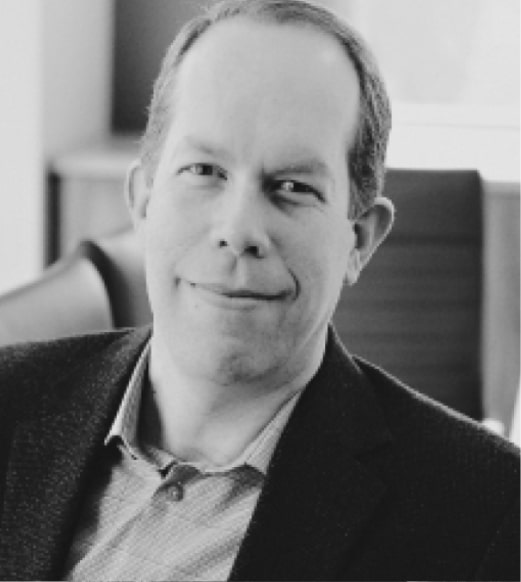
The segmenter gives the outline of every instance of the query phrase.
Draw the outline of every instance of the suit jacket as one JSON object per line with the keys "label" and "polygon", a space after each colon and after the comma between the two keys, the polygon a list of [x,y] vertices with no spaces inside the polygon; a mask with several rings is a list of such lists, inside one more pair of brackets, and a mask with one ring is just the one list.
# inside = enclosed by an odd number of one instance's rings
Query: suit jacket
{"label": "suit jacket", "polygon": [[[232,579],[265,580],[519,580],[519,459],[516,447],[420,396],[380,370],[347,354],[331,331],[323,363],[297,405],[275,451],[262,492],[231,574]],[[76,519],[92,473],[132,370],[150,330],[142,329],[10,347],[0,351],[0,575],[1,579],[59,579],[73,536]]]}

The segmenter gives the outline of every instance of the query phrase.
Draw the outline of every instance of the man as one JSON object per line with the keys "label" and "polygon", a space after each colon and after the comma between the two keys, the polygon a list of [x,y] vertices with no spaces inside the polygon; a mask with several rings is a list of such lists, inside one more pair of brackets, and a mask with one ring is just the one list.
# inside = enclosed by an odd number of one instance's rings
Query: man
{"label": "man", "polygon": [[131,215],[142,244],[153,319],[152,330],[126,331],[9,348],[0,353],[2,473],[1,574],[6,578],[133,579],[419,580],[517,579],[518,573],[518,456],[515,447],[421,397],[372,366],[345,353],[329,323],[343,284],[352,285],[392,225],[393,207],[381,194],[384,157],[390,122],[388,103],[382,82],[365,46],[351,30],[325,11],[297,1],[230,0],[188,25],[169,51],[155,88],[141,159],[129,172],[128,197]]}

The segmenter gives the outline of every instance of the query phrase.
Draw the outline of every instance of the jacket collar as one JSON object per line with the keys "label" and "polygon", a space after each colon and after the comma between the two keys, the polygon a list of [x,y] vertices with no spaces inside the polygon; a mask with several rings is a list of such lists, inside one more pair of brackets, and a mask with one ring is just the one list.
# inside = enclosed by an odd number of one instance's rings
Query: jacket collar
{"label": "jacket collar", "polygon": [[231,574],[233,580],[279,580],[334,579],[338,576],[349,550],[375,511],[385,493],[385,487],[367,461],[375,451],[387,453],[384,447],[392,440],[369,382],[352,359],[344,350],[335,333],[331,330],[323,363],[298,403],[275,452],[263,491]]}
{"label": "jacket collar", "polygon": [[[38,409],[38,416],[29,412],[27,420],[19,425],[15,431],[5,486],[4,509],[0,531],[0,573],[2,578],[30,579],[59,578],[73,534],[88,476],[100,452],[134,365],[149,335],[149,328],[144,328],[115,338],[107,349],[99,350],[78,362],[68,361],[71,369],[59,378],[38,378],[34,380],[43,385],[38,393],[38,402],[26,403],[27,408]],[[64,362],[68,355],[63,351]],[[83,346],[88,347],[88,339]]]}

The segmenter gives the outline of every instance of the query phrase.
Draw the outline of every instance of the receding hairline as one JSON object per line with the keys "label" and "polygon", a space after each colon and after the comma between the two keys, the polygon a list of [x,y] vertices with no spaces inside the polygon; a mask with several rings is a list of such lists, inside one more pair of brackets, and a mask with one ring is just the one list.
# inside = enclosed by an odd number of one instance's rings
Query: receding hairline
{"label": "receding hairline", "polygon": [[[342,39],[332,31],[326,30],[318,24],[304,18],[279,20],[273,13],[261,11],[263,12],[247,12],[230,15],[217,20],[208,22],[202,31],[178,56],[170,94],[167,117],[168,121],[168,127],[165,132],[166,135],[171,128],[175,114],[177,95],[180,85],[180,81],[184,64],[200,43],[214,30],[238,22],[249,23],[261,26],[281,28],[288,27],[305,32],[308,31],[320,37],[331,40],[340,50],[348,65],[353,71],[357,84],[358,98],[357,103],[356,120],[351,135],[346,137],[347,155],[354,145],[360,122],[362,102],[362,89],[360,75],[356,63],[346,49]],[[206,12],[211,12],[214,8],[211,6]]]}
{"label": "receding hairline", "polygon": [[352,57],[346,49],[345,44],[340,36],[334,32],[324,28],[317,23],[305,19],[291,20],[279,20],[275,17],[263,13],[259,15],[246,13],[240,13],[208,23],[201,32],[182,50],[177,60],[177,68],[179,69],[183,62],[204,39],[208,37],[212,32],[224,27],[233,26],[238,23],[257,25],[261,27],[282,29],[289,28],[304,32],[309,31],[311,34],[331,40],[332,44],[336,45],[347,60],[354,68],[358,77],[359,75]]}

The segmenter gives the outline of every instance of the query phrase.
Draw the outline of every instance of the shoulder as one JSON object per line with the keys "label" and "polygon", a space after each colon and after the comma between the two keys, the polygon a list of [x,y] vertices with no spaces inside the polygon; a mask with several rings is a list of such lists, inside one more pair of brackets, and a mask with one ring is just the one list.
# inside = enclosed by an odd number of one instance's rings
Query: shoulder
{"label": "shoulder", "polygon": [[118,341],[130,335],[135,330],[121,330],[66,337],[48,341],[25,342],[0,347],[0,379],[19,374],[27,375],[44,369],[49,370],[56,368],[63,369],[64,365],[72,363],[76,360],[84,360],[93,356]]}
{"label": "shoulder", "polygon": [[492,433],[477,422],[421,394],[379,368],[359,358],[353,358],[373,388],[379,405],[391,430],[396,443],[409,449],[421,448],[428,455],[432,462],[443,459],[444,463],[464,459],[466,463],[483,462],[493,465],[495,457],[507,463],[517,470],[519,466],[519,449],[508,441]]}
{"label": "shoulder", "polygon": [[135,329],[127,329],[62,338],[54,340],[22,343],[0,347],[0,406],[13,396],[18,401],[24,401],[30,405],[30,399],[37,393],[52,388],[58,380],[69,377],[73,378],[76,370],[84,371],[88,368],[95,369],[96,363],[109,354],[111,359],[115,360],[130,351],[135,351],[148,337],[148,328]]}
{"label": "shoulder", "polygon": [[520,468],[519,449],[513,444],[489,431],[476,422],[437,403],[413,390],[375,366],[357,358],[356,363],[364,377],[368,380],[392,439],[386,454],[375,455],[373,467],[387,485],[389,492],[395,503],[389,513],[406,528],[414,532],[414,543],[428,551],[436,546],[441,560],[451,556],[467,573],[468,579],[519,579],[519,526]]}
{"label": "shoulder", "polygon": [[0,449],[8,448],[11,437],[18,425],[27,421],[47,422],[52,424],[56,415],[64,414],[78,406],[83,407],[88,403],[100,402],[120,393],[128,379],[135,363],[149,336],[149,327],[71,337],[50,341],[17,344],[0,348]]}
{"label": "shoulder", "polygon": [[418,393],[378,368],[357,358],[356,363],[369,380],[386,423],[392,435],[392,453],[382,468],[393,484],[414,499],[428,500],[433,510],[437,508],[440,515],[452,514],[468,521],[483,521],[488,514],[490,531],[500,524],[519,502],[520,485],[519,481],[520,465],[519,449],[507,440],[491,432],[476,422]]}

